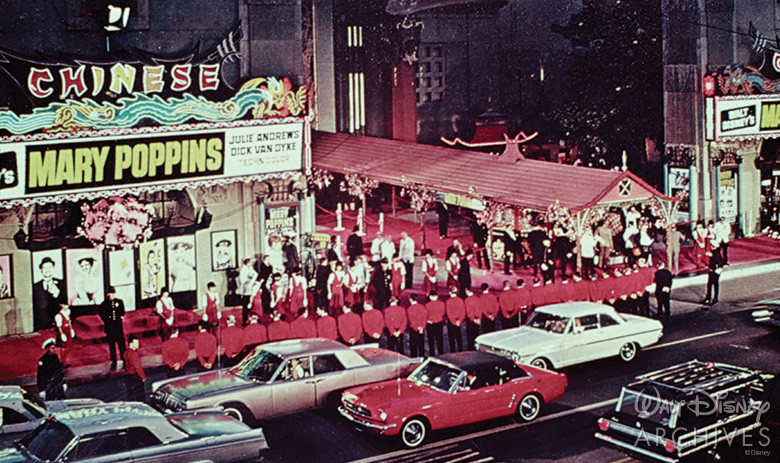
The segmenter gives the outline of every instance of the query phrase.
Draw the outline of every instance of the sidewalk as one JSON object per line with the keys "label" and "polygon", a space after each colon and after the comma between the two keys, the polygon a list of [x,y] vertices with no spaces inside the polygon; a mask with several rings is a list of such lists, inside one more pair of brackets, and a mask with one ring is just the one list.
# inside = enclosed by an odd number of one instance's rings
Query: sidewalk
{"label": "sidewalk", "polygon": [[[38,359],[43,353],[41,345],[46,338],[53,337],[52,330],[35,333],[0,338],[0,384],[34,385]],[[764,236],[731,241],[728,252],[730,264],[722,279],[731,279],[747,275],[780,270],[780,242]],[[118,369],[112,371],[107,346],[99,337],[86,340],[72,349],[68,359],[69,366],[66,370],[66,380],[71,384],[125,374],[121,362]],[[447,239],[440,239],[435,214],[427,213],[425,226],[426,244],[440,260],[440,281],[446,278],[443,261],[446,248],[451,245],[453,239],[457,239],[467,248],[473,244],[467,219],[455,216],[451,219]],[[511,271],[510,275],[503,274],[503,262],[496,262],[492,271],[477,268],[476,261],[472,261],[472,283],[475,288],[486,282],[493,290],[500,290],[504,280],[509,280],[513,285],[520,277],[531,285],[533,278],[533,269],[524,267]],[[396,218],[385,212],[384,233],[392,236],[394,242],[399,242],[401,231],[406,231],[415,241],[418,255],[422,249],[422,234],[419,217],[402,210]],[[706,269],[695,269],[690,248],[684,248],[680,260],[680,274],[675,279],[674,288],[706,284]],[[154,369],[162,366],[160,338],[149,335],[148,329],[141,341],[140,355],[145,368]],[[346,230],[335,233],[336,217],[329,214],[317,214],[317,232],[332,234],[339,233],[344,244],[354,225],[355,212],[349,212],[344,215],[343,225]],[[378,230],[378,214],[369,214],[366,219],[367,225],[366,234],[363,238],[366,250]],[[421,275],[419,258],[414,273],[415,286],[406,293],[421,294]],[[654,250],[654,263],[667,260],[665,249]],[[182,336],[192,344],[195,331],[182,331]],[[190,360],[195,360],[194,351],[190,351]],[[240,313],[240,309],[232,308],[236,313]],[[192,318],[190,313],[181,316]],[[676,309],[675,313],[683,313]]]}

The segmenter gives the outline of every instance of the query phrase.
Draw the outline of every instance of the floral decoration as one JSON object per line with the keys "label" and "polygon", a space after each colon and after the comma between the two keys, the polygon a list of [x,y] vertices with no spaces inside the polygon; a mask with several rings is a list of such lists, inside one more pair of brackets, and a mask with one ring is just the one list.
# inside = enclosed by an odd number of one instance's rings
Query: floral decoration
{"label": "floral decoration", "polygon": [[155,214],[154,208],[150,205],[141,204],[138,199],[132,196],[123,197],[113,196],[90,203],[85,203],[81,206],[83,217],[81,225],[78,229],[78,233],[88,239],[96,247],[100,248],[104,247],[128,249],[136,246],[141,242],[151,237],[152,233],[152,220]]}

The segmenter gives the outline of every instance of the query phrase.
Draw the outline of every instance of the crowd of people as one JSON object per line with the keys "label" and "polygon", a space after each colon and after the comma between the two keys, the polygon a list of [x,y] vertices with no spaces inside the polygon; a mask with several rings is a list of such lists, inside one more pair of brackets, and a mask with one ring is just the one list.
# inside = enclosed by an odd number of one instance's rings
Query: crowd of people
{"label": "crowd of people", "polygon": [[[235,364],[253,347],[266,342],[317,337],[338,340],[347,344],[378,343],[400,353],[423,357],[474,348],[478,334],[520,326],[538,307],[561,302],[590,301],[613,305],[618,311],[650,316],[650,296],[655,293],[658,317],[671,315],[670,296],[673,275],[677,273],[676,259],[667,270],[662,262],[651,266],[646,220],[629,208],[622,237],[616,237],[604,220],[584,233],[578,245],[582,266],[576,267],[573,247],[556,249],[556,229],[533,228],[523,239],[529,243],[532,252],[518,263],[534,267],[532,281],[506,277],[499,291],[484,283],[477,288],[472,284],[471,266],[474,259],[481,268],[483,250],[475,239],[474,247],[463,246],[456,238],[451,242],[442,265],[430,248],[417,253],[414,240],[404,231],[396,244],[389,234],[378,233],[366,247],[355,229],[343,247],[338,239],[331,240],[311,278],[303,276],[299,260],[285,259],[280,267],[265,256],[260,262],[247,258],[237,273],[235,285],[242,309],[240,322],[234,315],[223,316],[222,297],[212,281],[203,295],[198,331],[191,343],[179,335],[174,304],[167,289],[163,289],[153,309],[159,318],[162,359],[172,377],[181,374],[194,348],[199,371]],[[122,329],[123,304],[112,287],[98,310],[104,322],[113,369],[119,357],[124,360],[130,389],[143,391],[145,375],[138,356],[139,338],[131,337],[128,349]],[[708,266],[710,276],[705,304],[717,303],[719,275],[727,261],[728,224],[723,220],[695,226],[694,239],[703,265]],[[62,348],[63,365],[74,336],[66,304],[56,319],[58,338],[52,341]],[[640,251],[630,252],[618,269],[607,262],[615,240]],[[513,248],[507,247],[506,267],[518,264]],[[415,260],[419,261],[421,286],[413,287]],[[40,361],[50,369],[50,359],[44,357]]]}

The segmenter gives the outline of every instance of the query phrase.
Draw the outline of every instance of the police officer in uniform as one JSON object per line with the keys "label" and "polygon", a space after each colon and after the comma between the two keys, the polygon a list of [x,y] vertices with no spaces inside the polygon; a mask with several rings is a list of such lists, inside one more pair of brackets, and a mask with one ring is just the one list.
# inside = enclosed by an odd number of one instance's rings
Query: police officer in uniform
{"label": "police officer in uniform", "polygon": [[103,301],[99,307],[99,314],[104,324],[111,361],[112,368],[116,368],[117,362],[117,349],[119,350],[119,359],[124,359],[126,348],[122,318],[125,314],[124,302],[120,299],[116,298],[116,291],[113,286],[109,286],[107,293],[107,298]]}

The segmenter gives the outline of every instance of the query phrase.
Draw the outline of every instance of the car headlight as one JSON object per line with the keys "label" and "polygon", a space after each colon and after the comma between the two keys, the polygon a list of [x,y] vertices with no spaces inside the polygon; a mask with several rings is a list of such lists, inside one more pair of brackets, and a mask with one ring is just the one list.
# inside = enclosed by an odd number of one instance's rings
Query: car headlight
{"label": "car headlight", "polygon": [[379,419],[382,421],[386,421],[387,418],[387,414],[383,411],[380,410],[379,413]]}

